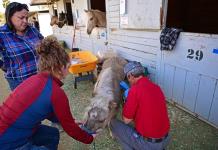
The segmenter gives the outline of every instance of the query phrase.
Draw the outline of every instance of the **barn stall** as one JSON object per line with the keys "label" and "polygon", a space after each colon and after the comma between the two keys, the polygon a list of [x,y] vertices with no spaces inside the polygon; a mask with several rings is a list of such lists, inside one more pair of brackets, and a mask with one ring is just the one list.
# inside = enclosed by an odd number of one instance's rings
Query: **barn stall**
{"label": "barn stall", "polygon": [[[168,100],[176,105],[217,128],[218,124],[218,69],[215,68],[218,61],[218,33],[215,7],[218,3],[217,1],[213,0],[207,2],[194,0],[190,2],[187,0],[182,1],[164,0],[139,0],[135,1],[127,0],[108,0],[104,1],[100,0],[60,0],[50,4],[50,14],[53,15],[63,12],[67,13],[68,23],[61,28],[54,26],[53,31],[54,35],[60,40],[64,40],[69,48],[77,47],[83,50],[89,50],[96,54],[99,51],[105,51],[111,49],[115,50],[119,55],[129,60],[135,60],[139,61],[148,68],[151,80],[159,84],[162,88]],[[95,28],[90,36],[86,32],[86,19],[84,9],[98,9],[106,12],[107,24],[107,28]],[[172,51],[160,50],[160,36],[161,32],[164,27],[172,27],[182,29],[175,46]]]}

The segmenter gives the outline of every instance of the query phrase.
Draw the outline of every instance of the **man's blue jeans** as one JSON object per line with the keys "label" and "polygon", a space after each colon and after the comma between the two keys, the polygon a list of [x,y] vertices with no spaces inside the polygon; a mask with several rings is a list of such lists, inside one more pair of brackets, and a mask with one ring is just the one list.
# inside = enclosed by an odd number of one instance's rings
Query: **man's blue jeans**
{"label": "man's blue jeans", "polygon": [[114,137],[116,138],[121,145],[122,149],[125,150],[163,150],[169,143],[170,139],[169,135],[163,141],[159,143],[155,143],[149,142],[148,141],[144,139],[144,137],[139,134],[134,128],[129,125],[128,125],[123,122],[116,119],[112,119],[111,122],[110,126]]}
{"label": "man's blue jeans", "polygon": [[16,149],[17,150],[57,150],[58,148],[59,141],[60,137],[58,129],[56,128],[44,125],[40,125],[40,126],[35,133],[31,139],[30,137],[30,141],[24,145]]}

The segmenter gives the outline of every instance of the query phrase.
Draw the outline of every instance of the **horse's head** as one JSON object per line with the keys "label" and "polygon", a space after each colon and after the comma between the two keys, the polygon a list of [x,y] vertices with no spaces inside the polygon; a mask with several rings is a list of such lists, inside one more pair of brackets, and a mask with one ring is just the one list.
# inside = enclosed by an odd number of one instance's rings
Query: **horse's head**
{"label": "horse's head", "polygon": [[98,27],[98,20],[96,16],[95,15],[94,11],[92,10],[83,10],[86,12],[88,21],[87,22],[87,34],[89,34],[90,35],[93,29],[93,28]]}
{"label": "horse's head", "polygon": [[87,23],[87,33],[90,34],[91,34],[91,33],[93,29],[93,28],[98,27],[106,27],[106,13],[98,10],[85,10],[85,11],[87,15],[88,20]]}
{"label": "horse's head", "polygon": [[67,24],[67,21],[66,14],[62,12],[60,13],[59,14],[59,18],[56,16],[52,16],[50,24],[52,26],[56,24],[56,26],[57,24],[59,28],[62,28],[63,27],[66,22]]}
{"label": "horse's head", "polygon": [[61,28],[63,27],[66,22],[67,24],[67,20],[66,13],[63,13],[63,11],[60,13],[59,14],[58,27]]}
{"label": "horse's head", "polygon": [[58,17],[56,16],[52,16],[51,19],[50,25],[52,26],[56,24],[57,26],[58,24]]}

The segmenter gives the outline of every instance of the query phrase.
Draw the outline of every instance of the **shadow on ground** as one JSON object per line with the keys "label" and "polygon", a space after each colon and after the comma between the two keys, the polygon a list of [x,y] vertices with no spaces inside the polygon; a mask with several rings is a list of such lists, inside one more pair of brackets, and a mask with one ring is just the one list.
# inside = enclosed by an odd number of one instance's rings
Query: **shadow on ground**
{"label": "shadow on ground", "polygon": [[3,70],[2,72],[0,68],[0,103],[8,96],[9,92],[10,92],[9,87],[6,80],[5,81]]}

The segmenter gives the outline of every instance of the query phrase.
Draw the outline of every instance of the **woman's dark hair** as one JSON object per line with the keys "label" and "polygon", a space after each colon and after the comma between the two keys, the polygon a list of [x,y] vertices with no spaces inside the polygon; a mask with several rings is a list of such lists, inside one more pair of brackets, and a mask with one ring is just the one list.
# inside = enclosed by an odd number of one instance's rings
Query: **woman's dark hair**
{"label": "woman's dark hair", "polygon": [[22,4],[17,2],[13,2],[11,3],[6,7],[5,14],[6,24],[10,27],[8,28],[13,29],[14,27],[14,26],[11,21],[11,17],[12,17],[14,13],[20,11],[24,9],[28,11],[29,11],[28,6],[26,4]]}

